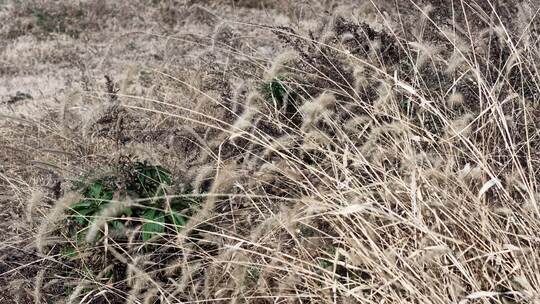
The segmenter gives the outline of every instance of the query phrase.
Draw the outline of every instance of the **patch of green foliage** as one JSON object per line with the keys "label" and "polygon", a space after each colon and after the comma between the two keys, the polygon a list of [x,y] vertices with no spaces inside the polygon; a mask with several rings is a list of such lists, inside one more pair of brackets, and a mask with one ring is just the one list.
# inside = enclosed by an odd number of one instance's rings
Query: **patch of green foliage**
{"label": "patch of green foliage", "polygon": [[[73,203],[65,210],[66,218],[58,228],[59,233],[64,236],[66,241],[56,248],[63,265],[69,265],[64,275],[72,277],[81,277],[88,282],[100,282],[96,285],[90,284],[87,292],[81,292],[80,297],[106,284],[118,289],[124,288],[127,271],[125,263],[108,252],[112,249],[127,255],[136,255],[142,252],[161,261],[169,256],[164,252],[169,248],[165,244],[171,241],[185,226],[189,219],[197,210],[201,202],[201,195],[192,195],[191,189],[181,189],[175,185],[175,177],[172,172],[161,166],[143,162],[126,160],[121,162],[105,173],[98,174],[94,173],[74,183],[73,190],[82,194],[83,198]],[[96,221],[100,221],[101,233],[90,243],[85,241],[88,230]],[[114,204],[121,204],[114,216],[108,217],[101,216],[110,208],[115,208]],[[129,199],[133,200],[133,204],[122,203]],[[168,193],[182,193],[174,196]]]}
{"label": "patch of green foliage", "polygon": [[261,91],[265,99],[270,103],[276,107],[274,108],[280,109],[286,106],[288,111],[291,106],[296,106],[297,101],[298,97],[297,93],[293,91],[291,87],[286,84],[287,80],[284,76],[277,76],[261,85]]}
{"label": "patch of green foliage", "polygon": [[302,116],[299,111],[301,97],[295,89],[293,85],[295,82],[283,76],[278,76],[262,84],[259,89],[267,103],[279,113],[289,123],[293,126],[299,126],[302,120]]}
{"label": "patch of green foliage", "polygon": [[[111,207],[111,204],[117,204],[129,197],[138,201],[137,207],[127,207],[114,217],[106,222],[109,230],[121,230],[127,227],[142,224],[141,235],[143,242],[147,242],[151,239],[166,232],[167,226],[178,232],[188,221],[187,217],[200,202],[200,198],[185,196],[166,199],[167,189],[173,186],[173,178],[171,172],[160,166],[152,165],[147,162],[135,162],[124,164],[106,176],[79,182],[75,185],[75,189],[85,197],[69,207],[67,211],[70,233],[78,243],[83,238],[88,228],[99,216],[105,209]],[[185,194],[189,195],[189,188]]]}
{"label": "patch of green foliage", "polygon": [[260,276],[260,269],[256,265],[252,265],[247,268],[247,277],[254,282],[257,282]]}

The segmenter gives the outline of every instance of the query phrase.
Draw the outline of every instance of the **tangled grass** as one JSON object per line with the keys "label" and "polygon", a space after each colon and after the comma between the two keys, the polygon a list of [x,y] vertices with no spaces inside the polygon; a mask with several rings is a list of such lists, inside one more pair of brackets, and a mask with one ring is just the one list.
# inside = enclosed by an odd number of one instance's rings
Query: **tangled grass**
{"label": "tangled grass", "polygon": [[[155,77],[174,84],[220,111],[220,116],[163,98],[152,98],[114,92],[118,106],[131,115],[159,116],[171,126],[182,124],[181,130],[191,138],[193,158],[185,182],[205,199],[181,229],[163,229],[163,239],[147,251],[136,236],[117,246],[119,236],[102,229],[103,238],[92,246],[99,247],[101,271],[89,273],[85,267],[69,265],[56,250],[64,240],[48,224],[57,225],[67,207],[81,198],[68,195],[59,201],[37,239],[48,266],[35,277],[35,297],[37,302],[56,285],[65,289],[61,298],[71,303],[534,303],[540,302],[540,214],[537,185],[540,115],[536,8],[522,2],[512,12],[492,1],[477,3],[456,2],[422,6],[414,2],[396,5],[368,3],[359,15],[336,12],[311,31],[303,32],[287,27],[237,23],[218,27],[210,45],[217,52],[237,56],[233,64],[246,64],[245,70],[229,70],[229,79],[243,79],[246,70],[257,71],[260,78],[242,87],[247,92],[235,94],[216,94],[193,79],[161,71],[151,71]],[[235,45],[234,26],[256,28],[278,39],[284,51],[270,63],[245,53],[242,45]],[[50,273],[57,275],[53,283],[44,283]],[[169,200],[176,196],[162,193],[158,199]],[[186,38],[183,42],[200,43]]]}

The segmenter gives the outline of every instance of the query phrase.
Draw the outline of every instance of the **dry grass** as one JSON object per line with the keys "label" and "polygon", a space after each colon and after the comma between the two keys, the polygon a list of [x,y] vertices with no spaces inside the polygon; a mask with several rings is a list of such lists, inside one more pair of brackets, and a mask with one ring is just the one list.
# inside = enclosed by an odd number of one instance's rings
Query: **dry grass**
{"label": "dry grass", "polygon": [[[205,27],[204,34],[185,24],[156,25],[156,33],[141,35],[161,48],[146,65],[134,54],[131,67],[110,81],[96,77],[66,96],[51,110],[31,102],[10,104],[2,118],[0,155],[5,164],[0,169],[0,202],[16,206],[6,209],[22,220],[2,240],[2,278],[19,279],[22,291],[8,296],[38,303],[48,300],[80,303],[540,303],[540,211],[536,176],[539,170],[540,124],[537,16],[539,6],[529,3],[504,4],[497,1],[467,2],[430,2],[342,4],[339,8],[324,1],[316,2],[320,12],[296,10],[288,15],[278,7],[259,8],[248,5],[204,4],[167,4],[150,5],[158,16],[179,14]],[[61,234],[65,206],[78,200],[67,191],[70,180],[95,167],[114,164],[127,154],[171,167],[180,184],[191,185],[205,197],[202,204],[181,231],[170,230],[148,251],[135,230],[117,232],[102,229],[103,238],[79,248],[79,258],[67,259],[59,250],[70,239]],[[95,233],[118,215],[117,210],[96,221]],[[167,35],[171,29],[182,29],[181,34]],[[275,88],[263,85],[279,79]]]}

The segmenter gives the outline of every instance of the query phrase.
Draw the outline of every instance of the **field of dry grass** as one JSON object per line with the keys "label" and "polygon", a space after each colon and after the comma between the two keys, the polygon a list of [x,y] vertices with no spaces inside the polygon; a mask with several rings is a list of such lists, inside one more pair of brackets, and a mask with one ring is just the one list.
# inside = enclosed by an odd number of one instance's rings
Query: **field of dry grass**
{"label": "field of dry grass", "polygon": [[540,30],[538,1],[382,0],[145,0],[123,1],[101,0],[0,0],[0,143],[0,303],[512,303],[540,303],[540,191],[537,178],[540,168]]}

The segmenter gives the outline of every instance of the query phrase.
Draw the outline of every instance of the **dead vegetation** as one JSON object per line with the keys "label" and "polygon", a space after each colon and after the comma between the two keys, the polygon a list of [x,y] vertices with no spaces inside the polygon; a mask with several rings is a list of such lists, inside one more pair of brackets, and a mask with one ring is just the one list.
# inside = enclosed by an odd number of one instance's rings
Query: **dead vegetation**
{"label": "dead vegetation", "polygon": [[[118,63],[119,70],[104,71],[102,63],[113,58],[71,64],[81,71],[77,83],[67,83],[67,92],[51,92],[48,98],[33,92],[10,92],[8,102],[0,105],[0,184],[3,224],[0,252],[0,282],[12,281],[0,300],[17,303],[57,301],[72,303],[539,303],[540,299],[540,216],[537,185],[539,136],[538,67],[537,5],[527,2],[503,5],[497,1],[478,2],[339,3],[320,1],[310,7],[303,3],[246,1],[201,3],[166,1],[138,1],[134,6],[153,8],[149,14],[161,22],[152,33],[135,37],[123,32],[108,48],[112,54],[127,54],[130,64]],[[99,4],[103,11],[120,12],[117,6],[106,1],[87,1],[81,14],[73,13],[61,2],[41,6],[44,12],[33,21],[41,30],[6,35],[19,42],[29,34],[47,40],[43,33],[69,36],[76,45],[86,33],[73,34],[75,17],[87,18]],[[137,179],[138,195],[128,191],[133,172],[105,185],[100,168],[118,168],[127,157],[133,161],[147,161],[169,169],[174,180],[159,175],[146,184]],[[187,195],[201,199],[197,206],[181,212],[182,225],[166,217],[174,200]],[[110,206],[83,219],[84,227],[71,220],[93,200]],[[91,178],[90,189],[73,187],[78,180]],[[73,241],[72,228],[92,237]],[[148,215],[148,203],[160,202]],[[15,58],[7,51],[2,54],[9,62]],[[152,196],[141,190],[152,184]]]}

